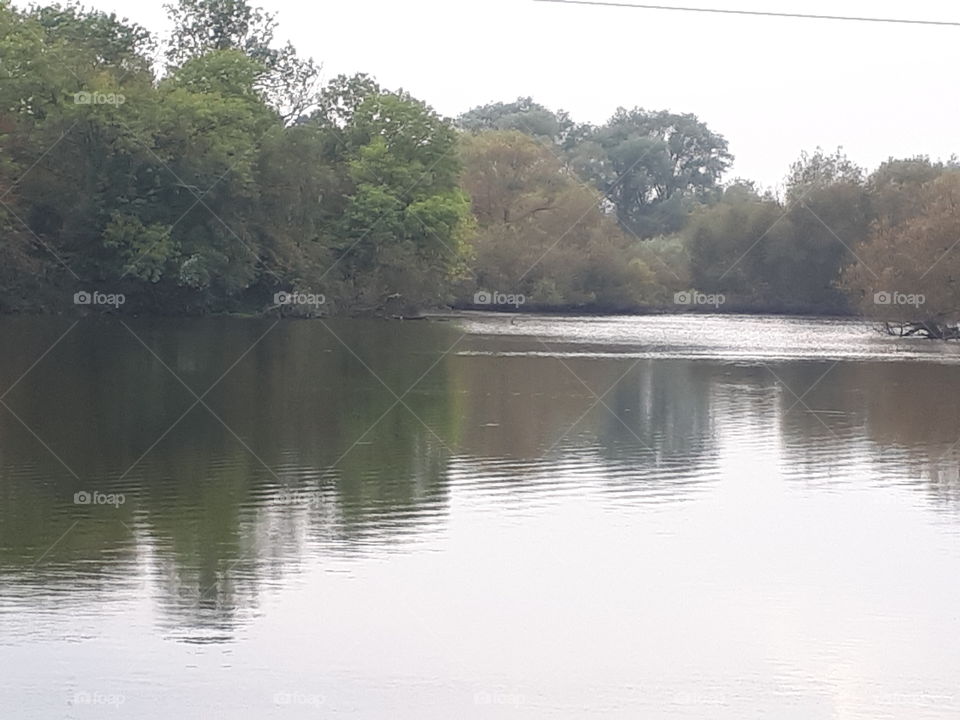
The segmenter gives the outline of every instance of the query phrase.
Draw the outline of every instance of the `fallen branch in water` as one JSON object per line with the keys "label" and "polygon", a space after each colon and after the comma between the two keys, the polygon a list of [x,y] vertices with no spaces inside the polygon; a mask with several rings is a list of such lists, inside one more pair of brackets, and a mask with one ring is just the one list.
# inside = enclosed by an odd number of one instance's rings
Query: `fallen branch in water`
{"label": "fallen branch in water", "polygon": [[913,337],[917,336],[929,339],[952,340],[960,339],[960,325],[933,321],[927,321],[895,322],[885,321],[880,329],[885,334],[897,337]]}

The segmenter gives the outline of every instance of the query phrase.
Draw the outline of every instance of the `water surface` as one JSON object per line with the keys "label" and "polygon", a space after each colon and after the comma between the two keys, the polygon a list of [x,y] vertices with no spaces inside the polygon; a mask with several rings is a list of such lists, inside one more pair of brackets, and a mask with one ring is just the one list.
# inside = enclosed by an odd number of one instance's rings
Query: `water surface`
{"label": "water surface", "polygon": [[[853,321],[734,317],[568,318],[476,316],[439,322],[91,319],[3,318],[0,351],[0,703],[3,718],[439,718],[954,718],[960,715],[960,454],[959,349],[942,342],[890,340]],[[85,491],[111,503],[77,504]]]}

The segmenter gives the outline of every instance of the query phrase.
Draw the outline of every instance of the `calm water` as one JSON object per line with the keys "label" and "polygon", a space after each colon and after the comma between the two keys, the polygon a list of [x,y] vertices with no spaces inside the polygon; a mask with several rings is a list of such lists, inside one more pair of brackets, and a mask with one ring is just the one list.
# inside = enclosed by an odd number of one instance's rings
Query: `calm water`
{"label": "calm water", "polygon": [[915,719],[960,717],[960,347],[923,341],[895,342],[854,323],[787,319],[696,317],[570,319],[479,317],[444,322],[153,320],[0,319],[0,718],[73,718],[411,718],[680,718]]}

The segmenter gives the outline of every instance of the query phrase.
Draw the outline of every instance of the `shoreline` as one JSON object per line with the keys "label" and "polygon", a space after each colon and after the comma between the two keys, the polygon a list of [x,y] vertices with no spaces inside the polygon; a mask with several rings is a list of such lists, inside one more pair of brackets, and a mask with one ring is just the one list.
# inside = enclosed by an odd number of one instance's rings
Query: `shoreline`
{"label": "shoreline", "polygon": [[308,315],[283,314],[270,310],[264,312],[232,311],[193,313],[168,313],[149,311],[81,310],[73,311],[69,308],[53,311],[0,309],[0,317],[67,317],[78,318],[101,317],[141,317],[175,319],[224,318],[247,319],[320,320],[341,320],[346,319],[400,321],[427,320],[446,320],[475,317],[545,317],[590,318],[681,316],[718,316],[815,318],[825,320],[862,320],[866,322],[884,322],[877,319],[854,313],[805,311],[801,309],[787,310],[738,308],[701,310],[685,308],[655,307],[630,310],[594,310],[579,308],[536,308],[517,310],[476,307],[461,307],[418,311],[407,315],[400,313],[339,313]]}

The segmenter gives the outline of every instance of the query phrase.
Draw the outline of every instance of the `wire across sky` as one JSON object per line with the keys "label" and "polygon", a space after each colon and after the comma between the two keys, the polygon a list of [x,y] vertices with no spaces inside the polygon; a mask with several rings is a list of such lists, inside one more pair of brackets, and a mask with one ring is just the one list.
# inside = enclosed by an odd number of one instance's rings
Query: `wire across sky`
{"label": "wire across sky", "polygon": [[773,17],[799,19],[880,23],[937,26],[960,27],[960,22],[933,20],[910,19],[862,16],[847,16],[767,11],[759,11],[681,6],[629,3],[606,2],[602,0],[535,0],[533,2],[638,9],[704,13],[732,15]]}

